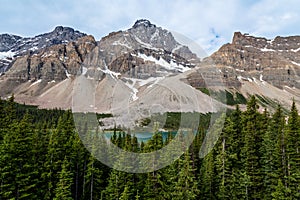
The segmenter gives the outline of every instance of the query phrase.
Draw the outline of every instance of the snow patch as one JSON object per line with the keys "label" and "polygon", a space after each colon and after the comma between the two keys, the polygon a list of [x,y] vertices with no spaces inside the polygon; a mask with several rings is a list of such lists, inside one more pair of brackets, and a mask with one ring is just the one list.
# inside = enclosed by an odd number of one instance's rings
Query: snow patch
{"label": "snow patch", "polygon": [[156,29],[154,34],[152,35],[150,39],[151,41],[159,36],[159,32],[158,29]]}
{"label": "snow patch", "polygon": [[262,50],[260,51],[267,52],[274,52],[276,50],[271,49],[263,48],[259,50]]}
{"label": "snow patch", "polygon": [[295,65],[300,66],[300,64],[296,62],[292,61],[290,62]]}
{"label": "snow patch", "polygon": [[41,80],[43,79],[38,79],[38,80],[31,84],[29,87],[31,87],[43,81]]}
{"label": "snow patch", "polygon": [[253,81],[258,84],[258,82],[255,77],[252,77]]}
{"label": "snow patch", "polygon": [[15,55],[15,52],[9,51],[5,52],[0,52],[0,59],[4,59],[11,58]]}
{"label": "snow patch", "polygon": [[296,52],[300,51],[300,48],[296,49],[291,49],[291,51]]}
{"label": "snow patch", "polygon": [[182,72],[184,72],[190,70],[190,68],[186,67],[185,67],[182,65],[178,64],[172,60],[171,61],[170,63],[169,63],[163,59],[161,58],[158,60],[152,56],[148,56],[144,54],[138,53],[138,57],[139,57],[147,61],[150,61],[167,69],[168,70],[176,70]]}
{"label": "snow patch", "polygon": [[264,75],[260,74],[260,78],[259,78],[263,85],[264,84],[265,86],[266,82],[263,80],[263,76]]}
{"label": "snow patch", "polygon": [[157,50],[159,50],[151,45],[152,44],[146,43],[142,41],[136,36],[134,36],[135,40],[143,46],[150,49]]}
{"label": "snow patch", "polygon": [[179,45],[175,47],[172,51],[173,54],[174,52],[182,47],[183,47],[183,45]]}
{"label": "snow patch", "polygon": [[86,67],[82,67],[82,75],[85,75],[87,73],[88,69]]}
{"label": "snow patch", "polygon": [[108,68],[105,61],[104,60],[105,68],[104,70],[99,67],[96,69],[102,71],[104,73],[109,75],[114,79],[118,78],[121,74],[121,73],[114,72],[108,69]]}
{"label": "snow patch", "polygon": [[53,81],[48,82],[48,84],[57,82],[55,80],[51,80]]}
{"label": "snow patch", "polygon": [[244,72],[246,70],[234,69],[239,72]]}
{"label": "snow patch", "polygon": [[237,76],[237,79],[240,81],[245,80],[249,80],[246,78],[241,76]]}
{"label": "snow patch", "polygon": [[115,41],[111,44],[114,45],[118,45],[123,46],[129,49],[132,49],[132,47],[125,43],[123,43],[119,41]]}
{"label": "snow patch", "polygon": [[38,50],[38,47],[36,46],[33,47],[28,50],[34,51]]}
{"label": "snow patch", "polygon": [[138,91],[139,90],[134,87],[136,83],[136,80],[133,80],[131,85],[128,81],[124,83],[126,84],[126,86],[132,90],[131,95],[131,99],[132,101],[136,101],[138,99],[137,95]]}
{"label": "snow patch", "polygon": [[237,51],[244,53],[245,51],[246,50],[237,49]]}
{"label": "snow patch", "polygon": [[71,74],[68,73],[67,69],[65,69],[65,73],[68,78],[70,78]]}
{"label": "snow patch", "polygon": [[157,84],[157,83],[165,78],[166,77],[157,77],[155,81],[153,82],[155,83],[153,83],[146,88],[150,88]]}
{"label": "snow patch", "polygon": [[269,44],[272,44],[274,40],[275,39],[270,39],[272,40],[267,40],[268,45]]}

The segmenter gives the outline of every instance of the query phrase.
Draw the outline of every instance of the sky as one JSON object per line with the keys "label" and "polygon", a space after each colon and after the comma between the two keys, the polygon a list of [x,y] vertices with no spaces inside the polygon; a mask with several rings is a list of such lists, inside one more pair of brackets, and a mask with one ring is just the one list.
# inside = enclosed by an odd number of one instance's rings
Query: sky
{"label": "sky", "polygon": [[232,41],[233,32],[238,31],[252,35],[271,38],[278,36],[300,35],[300,0],[184,0],[93,0],[0,0],[0,33],[8,33],[28,37],[51,31],[58,25],[68,26],[94,36],[98,41],[102,37],[113,31],[124,30],[130,28],[137,19],[148,19],[152,23],[164,28],[181,34],[195,42],[209,54],[217,50],[222,45]]}

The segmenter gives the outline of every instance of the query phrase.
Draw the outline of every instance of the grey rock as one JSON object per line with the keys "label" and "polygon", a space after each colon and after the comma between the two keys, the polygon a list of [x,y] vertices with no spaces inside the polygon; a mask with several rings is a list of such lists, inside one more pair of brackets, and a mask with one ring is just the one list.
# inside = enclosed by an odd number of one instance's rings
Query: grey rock
{"label": "grey rock", "polygon": [[23,38],[19,36],[13,35],[4,34],[0,35],[0,54],[4,52],[12,52],[12,57],[8,56],[3,59],[0,59],[0,74],[6,71],[12,66],[10,65],[14,58],[22,56],[26,54],[34,54],[39,52],[43,49],[55,45],[61,44],[65,44],[74,41],[87,35],[71,28],[67,27],[58,26],[51,32],[43,34],[30,38]]}

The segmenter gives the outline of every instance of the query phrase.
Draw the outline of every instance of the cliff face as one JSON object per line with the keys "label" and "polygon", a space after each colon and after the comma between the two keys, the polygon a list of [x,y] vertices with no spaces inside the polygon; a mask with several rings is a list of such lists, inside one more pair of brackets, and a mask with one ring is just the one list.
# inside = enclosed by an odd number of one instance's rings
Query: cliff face
{"label": "cliff face", "polygon": [[258,80],[262,79],[267,82],[279,88],[283,88],[285,86],[300,88],[299,78],[300,70],[300,36],[282,37],[277,37],[273,40],[269,40],[265,38],[249,36],[249,35],[236,32],[231,43],[223,46],[210,57],[215,63],[217,65],[228,67],[237,77],[248,79],[252,79],[254,78]]}
{"label": "cliff face", "polygon": [[[93,37],[78,33],[72,29],[61,27],[57,27],[53,32],[35,37],[29,41],[40,41],[35,45],[30,43],[26,47],[33,49],[21,54],[15,55],[11,59],[8,70],[0,77],[0,96],[6,97],[14,93],[17,101],[22,102],[39,105],[42,107],[54,107],[71,108],[72,94],[77,83],[84,77],[91,81],[96,81],[97,88],[103,88],[97,92],[101,102],[98,107],[101,112],[110,112],[106,110],[111,107],[113,98],[111,96],[117,90],[114,88],[116,84],[122,87],[120,98],[126,100],[127,96],[130,102],[134,101],[143,96],[142,92],[148,90],[161,80],[178,75],[195,67],[201,61],[196,55],[190,51],[188,47],[178,43],[169,31],[152,24],[147,20],[138,20],[132,27],[127,30],[110,33],[97,42]],[[6,43],[10,45],[10,50],[17,48],[23,49],[23,46],[17,42],[23,38],[15,38],[15,42],[11,39]],[[47,45],[50,40],[55,41],[55,44],[51,42]],[[82,103],[87,99],[85,95]],[[39,40],[41,38],[46,41]],[[63,38],[67,39],[62,41]]]}
{"label": "cliff face", "polygon": [[46,48],[56,45],[61,44],[66,44],[70,42],[75,41],[80,38],[86,36],[86,34],[76,31],[72,28],[68,27],[57,26],[52,32],[41,34],[37,36],[31,38],[27,37],[24,38],[19,36],[8,34],[0,34],[0,74],[7,71],[11,67],[11,63],[15,60],[15,58],[29,54],[36,54],[41,52]]}
{"label": "cliff face", "polygon": [[81,72],[81,65],[85,56],[94,49],[97,44],[95,40],[92,36],[84,36],[73,42],[70,42],[66,44],[59,44],[44,48],[38,52],[34,53],[28,52],[27,55],[21,56],[14,60],[9,71],[7,71],[3,77],[2,84],[0,84],[1,91],[1,95],[6,95],[12,92],[19,85],[23,83],[27,83],[42,82],[43,84],[47,84],[53,82],[59,82],[71,77]]}
{"label": "cliff face", "polygon": [[[86,88],[77,90],[79,85],[95,85],[97,105],[90,108],[91,104],[86,105],[91,111],[104,112],[111,112],[112,107],[123,108],[125,104],[137,109],[141,107],[146,110],[154,103],[158,105],[162,104],[168,108],[163,111],[175,111],[180,108],[181,102],[174,103],[175,94],[180,94],[181,98],[189,102],[194,93],[201,103],[210,101],[208,96],[196,89],[200,88],[225,89],[235,94],[237,92],[245,96],[255,94],[266,97],[289,107],[293,97],[300,105],[300,80],[298,74],[300,74],[300,36],[278,37],[272,40],[260,37],[255,37],[237,32],[233,36],[232,42],[224,45],[215,53],[201,61],[189,48],[176,41],[171,32],[155,25],[147,20],[138,20],[132,27],[126,30],[111,33],[96,42],[93,37],[66,27],[57,27],[54,31],[31,38],[25,38],[6,34],[0,35],[0,72],[4,70],[0,77],[0,97],[6,97],[14,93],[17,101],[37,105],[48,108],[58,107],[65,108],[71,108],[73,94],[85,92]],[[196,106],[187,106],[186,111],[210,112],[214,110],[204,106],[195,111]],[[84,93],[79,102],[86,102],[88,98]],[[4,61],[6,68],[1,67]],[[172,86],[172,91],[167,89]],[[161,86],[167,83],[166,87]]]}

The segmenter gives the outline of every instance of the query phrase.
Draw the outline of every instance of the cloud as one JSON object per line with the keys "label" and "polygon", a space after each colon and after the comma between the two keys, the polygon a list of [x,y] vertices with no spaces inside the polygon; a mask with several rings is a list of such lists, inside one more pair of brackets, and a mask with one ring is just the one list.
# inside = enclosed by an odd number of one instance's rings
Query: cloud
{"label": "cloud", "polygon": [[196,42],[209,53],[211,53],[219,48],[224,43],[230,42],[234,31],[238,31],[245,32],[259,36],[272,37],[279,35],[290,35],[299,34],[300,10],[300,2],[297,0],[289,0],[285,1],[275,0],[229,0],[225,1],[221,0],[192,0],[188,1],[180,0],[167,1],[155,0],[150,1],[142,0],[129,0],[125,2],[121,0],[112,0],[108,1],[100,0],[87,0],[83,1],[75,0],[71,1],[65,0],[58,1],[54,0],[43,1],[37,0],[29,0],[25,1],[11,0],[0,6],[0,16],[2,20],[0,22],[0,32],[16,33],[21,35],[30,36],[52,30],[57,25],[71,26],[82,31],[93,35],[98,39],[106,35],[110,32],[128,28],[133,25],[136,19],[145,18],[159,26],[182,34]]}

